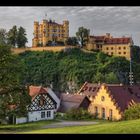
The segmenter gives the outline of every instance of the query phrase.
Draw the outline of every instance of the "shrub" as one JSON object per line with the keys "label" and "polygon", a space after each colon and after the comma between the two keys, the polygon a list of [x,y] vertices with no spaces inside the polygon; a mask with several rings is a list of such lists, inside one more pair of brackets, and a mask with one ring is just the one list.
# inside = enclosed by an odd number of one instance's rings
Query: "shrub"
{"label": "shrub", "polygon": [[125,110],[124,114],[123,119],[128,120],[139,119],[140,117],[140,104],[136,104],[130,107],[126,110]]}
{"label": "shrub", "polygon": [[66,113],[64,118],[66,119],[73,120],[79,120],[90,119],[94,117],[86,110],[82,108],[77,109],[73,108]]}

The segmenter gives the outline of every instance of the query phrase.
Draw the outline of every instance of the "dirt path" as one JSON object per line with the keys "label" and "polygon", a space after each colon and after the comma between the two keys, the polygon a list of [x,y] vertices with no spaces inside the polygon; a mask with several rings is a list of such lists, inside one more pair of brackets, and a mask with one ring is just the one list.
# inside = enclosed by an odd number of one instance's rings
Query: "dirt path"
{"label": "dirt path", "polygon": [[71,126],[78,126],[91,125],[99,123],[98,122],[84,121],[61,121],[63,122],[59,122],[47,125],[42,127],[42,128],[46,129],[44,128],[57,128]]}

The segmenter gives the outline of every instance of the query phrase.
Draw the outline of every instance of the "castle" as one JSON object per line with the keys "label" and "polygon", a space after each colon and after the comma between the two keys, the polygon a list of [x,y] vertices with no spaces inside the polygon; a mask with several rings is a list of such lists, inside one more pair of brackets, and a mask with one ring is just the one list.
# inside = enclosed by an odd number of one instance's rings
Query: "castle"
{"label": "castle", "polygon": [[133,45],[133,41],[131,37],[124,37],[126,36],[115,38],[110,35],[110,33],[106,33],[106,35],[98,36],[89,36],[89,41],[87,45],[86,44],[86,49],[96,51],[101,51],[109,55],[125,57],[126,59],[130,60],[131,56],[131,48]]}
{"label": "castle", "polygon": [[45,20],[45,18],[42,22],[42,23],[38,24],[40,23],[36,21],[34,21],[34,34],[33,32],[34,37],[32,41],[32,47],[42,47],[49,46],[50,43],[50,46],[55,45],[56,41],[58,44],[58,42],[62,44],[65,44],[65,42],[69,36],[69,21],[67,20],[63,21],[63,24],[59,24],[54,21],[50,20]]}

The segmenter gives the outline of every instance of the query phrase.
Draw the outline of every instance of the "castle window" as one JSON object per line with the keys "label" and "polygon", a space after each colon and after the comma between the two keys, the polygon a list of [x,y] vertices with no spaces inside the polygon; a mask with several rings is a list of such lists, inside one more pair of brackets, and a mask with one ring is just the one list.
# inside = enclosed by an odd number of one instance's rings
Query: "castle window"
{"label": "castle window", "polygon": [[121,54],[121,52],[118,53]]}
{"label": "castle window", "polygon": [[108,47],[105,49],[108,50]]}
{"label": "castle window", "polygon": [[111,55],[113,55],[113,52],[111,52]]}
{"label": "castle window", "polygon": [[126,52],[123,53],[126,54]]}
{"label": "castle window", "polygon": [[123,48],[126,49],[126,47]]}
{"label": "castle window", "polygon": [[121,47],[119,47],[119,50],[121,50]]}
{"label": "castle window", "polygon": [[113,50],[113,47],[110,49]]}
{"label": "castle window", "polygon": [[103,96],[101,96],[101,101],[104,101],[105,99],[105,97]]}
{"label": "castle window", "polygon": [[41,118],[45,118],[45,112],[41,112]]}

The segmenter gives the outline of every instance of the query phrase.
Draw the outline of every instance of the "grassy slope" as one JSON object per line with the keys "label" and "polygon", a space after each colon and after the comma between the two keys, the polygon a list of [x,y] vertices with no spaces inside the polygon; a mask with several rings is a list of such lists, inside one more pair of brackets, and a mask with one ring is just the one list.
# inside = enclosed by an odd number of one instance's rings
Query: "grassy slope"
{"label": "grassy slope", "polygon": [[83,133],[97,133],[102,134],[107,133],[105,134],[116,133],[127,134],[140,133],[140,119],[138,120],[127,121],[115,122],[110,122],[93,125],[87,126],[77,126],[73,127],[57,128],[45,129],[29,131],[28,133],[76,133],[74,134]]}

